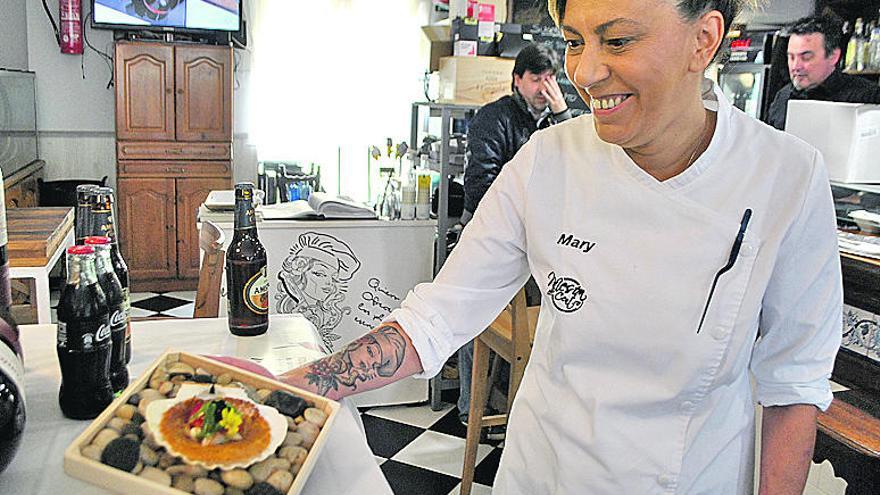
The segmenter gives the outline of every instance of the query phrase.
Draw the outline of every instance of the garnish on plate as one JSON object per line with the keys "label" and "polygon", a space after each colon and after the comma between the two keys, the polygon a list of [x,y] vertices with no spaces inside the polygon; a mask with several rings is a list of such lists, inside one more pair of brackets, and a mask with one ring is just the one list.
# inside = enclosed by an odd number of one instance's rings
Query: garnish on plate
{"label": "garnish on plate", "polygon": [[192,405],[187,423],[190,437],[200,442],[204,445],[221,444],[230,441],[236,441],[242,438],[238,431],[243,420],[243,416],[234,405],[222,399],[208,400],[195,399]]}

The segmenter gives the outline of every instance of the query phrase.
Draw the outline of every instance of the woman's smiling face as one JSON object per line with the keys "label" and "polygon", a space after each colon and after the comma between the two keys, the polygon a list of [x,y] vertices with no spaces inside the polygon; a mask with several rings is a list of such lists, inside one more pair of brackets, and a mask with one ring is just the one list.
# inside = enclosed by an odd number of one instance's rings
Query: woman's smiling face
{"label": "woman's smiling face", "polygon": [[695,59],[699,26],[684,20],[671,0],[568,0],[560,26],[567,43],[565,66],[567,74],[585,101],[591,102],[594,123],[601,140],[628,148],[636,148],[653,143],[667,131],[675,132],[676,119],[688,105],[700,104],[699,87],[702,71]]}

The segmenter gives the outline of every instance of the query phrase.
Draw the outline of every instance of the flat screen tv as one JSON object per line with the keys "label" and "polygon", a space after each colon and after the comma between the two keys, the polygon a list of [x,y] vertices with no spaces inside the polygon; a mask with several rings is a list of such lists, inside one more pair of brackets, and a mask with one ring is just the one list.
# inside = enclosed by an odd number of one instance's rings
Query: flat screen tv
{"label": "flat screen tv", "polygon": [[232,32],[239,31],[241,23],[241,0],[92,0],[93,24],[94,28],[169,31],[227,31]]}

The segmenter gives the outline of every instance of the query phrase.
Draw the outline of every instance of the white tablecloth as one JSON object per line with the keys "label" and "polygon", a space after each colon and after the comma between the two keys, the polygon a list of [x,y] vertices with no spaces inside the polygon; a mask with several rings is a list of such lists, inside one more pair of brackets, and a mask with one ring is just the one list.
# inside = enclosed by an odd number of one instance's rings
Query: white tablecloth
{"label": "white tablecloth", "polygon": [[[0,476],[0,494],[40,494],[51,495],[104,494],[104,490],[68,476],[63,470],[63,451],[90,422],[69,420],[63,417],[57,402],[60,383],[60,371],[55,348],[55,325],[27,325],[20,328],[25,358],[25,382],[27,413],[27,424],[22,444],[13,462]],[[391,490],[366,442],[361,422],[354,408],[344,402],[323,452],[304,489],[305,494],[340,494],[347,493],[392,494]],[[134,323],[132,335],[133,357],[129,369],[132,379],[138,376],[166,349],[217,355],[231,346],[225,319],[202,319],[194,320],[174,319]],[[295,342],[305,342],[315,339],[310,334],[315,329],[299,316],[271,316],[269,331],[281,330],[288,335],[296,335]]]}

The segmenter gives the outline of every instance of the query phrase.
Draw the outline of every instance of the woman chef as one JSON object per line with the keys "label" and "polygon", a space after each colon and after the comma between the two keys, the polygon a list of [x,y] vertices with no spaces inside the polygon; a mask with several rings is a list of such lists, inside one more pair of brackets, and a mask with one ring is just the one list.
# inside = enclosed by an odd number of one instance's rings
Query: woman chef
{"label": "woman chef", "polygon": [[[500,494],[624,494],[669,493],[744,494],[753,491],[754,400],[764,406],[760,493],[802,493],[814,442],[816,413],[832,401],[828,380],[840,341],[842,292],[833,205],[823,160],[813,147],[744,115],[727,101],[716,86],[704,85],[703,75],[741,4],[736,0],[550,0],[550,8],[567,41],[566,71],[594,113],[538,132],[504,168],[481,203],[458,246],[433,282],[417,286],[380,329],[393,329],[406,339],[403,357],[395,374],[344,386],[320,386],[341,357],[335,355],[284,375],[289,382],[338,397],[377,387],[408,375],[434,376],[454,350],[480,333],[532,274],[544,293],[531,359],[511,411],[506,443],[493,491]],[[377,364],[359,360],[364,371]]]}

